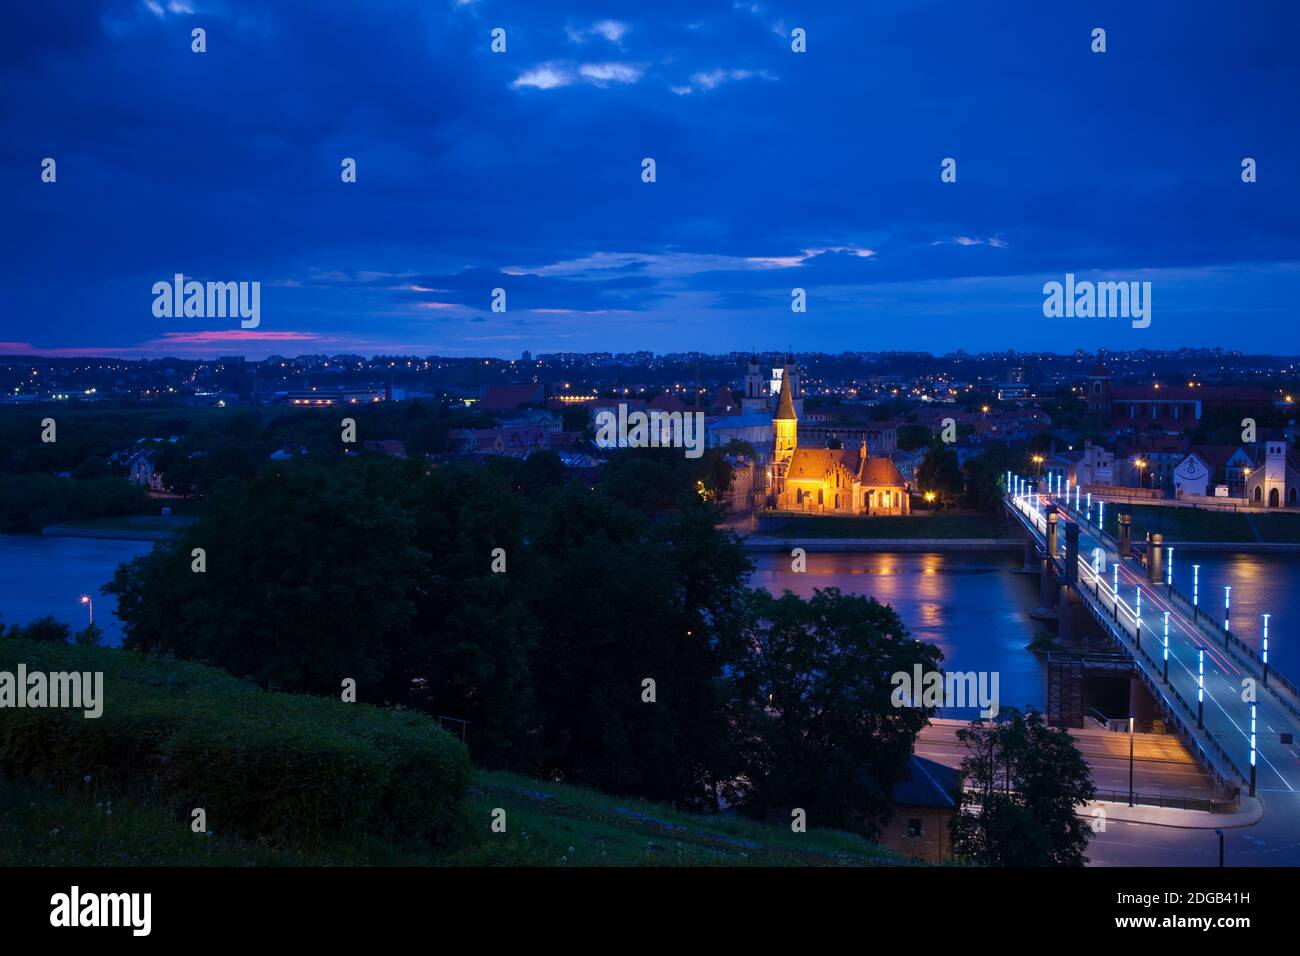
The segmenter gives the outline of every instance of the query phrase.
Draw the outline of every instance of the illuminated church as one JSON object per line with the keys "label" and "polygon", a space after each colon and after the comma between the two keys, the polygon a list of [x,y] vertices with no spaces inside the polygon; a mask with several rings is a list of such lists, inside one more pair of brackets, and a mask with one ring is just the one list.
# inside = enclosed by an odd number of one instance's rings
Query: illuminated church
{"label": "illuminated church", "polygon": [[771,481],[776,509],[818,514],[865,515],[905,515],[910,513],[910,500],[906,486],[897,468],[889,458],[870,456],[865,440],[859,450],[799,447],[797,431],[798,414],[792,388],[792,376],[788,371],[781,376],[780,392],[772,422],[774,436]]}

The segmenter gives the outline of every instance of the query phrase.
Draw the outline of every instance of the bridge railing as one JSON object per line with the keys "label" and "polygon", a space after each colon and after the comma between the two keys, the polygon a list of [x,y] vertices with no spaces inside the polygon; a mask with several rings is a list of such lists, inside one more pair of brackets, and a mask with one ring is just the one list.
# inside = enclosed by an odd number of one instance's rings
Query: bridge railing
{"label": "bridge railing", "polygon": [[[1131,656],[1138,665],[1137,672],[1155,700],[1169,716],[1185,740],[1192,745],[1218,778],[1226,784],[1243,784],[1247,779],[1224,749],[1204,727],[1198,727],[1193,709],[1174,687],[1152,676],[1157,664],[1128,631],[1128,626],[1120,619],[1119,610],[1122,606],[1129,617],[1133,614],[1123,601],[1107,591],[1103,599],[1100,579],[1081,556],[1079,562],[1081,571],[1078,591],[1083,599],[1083,604],[1117,644]],[[1008,499],[1011,508],[1023,522],[1038,530],[1037,516],[1028,514]],[[1087,584],[1092,584],[1092,592],[1088,591]],[[1103,601],[1109,601],[1109,608],[1104,606]]]}

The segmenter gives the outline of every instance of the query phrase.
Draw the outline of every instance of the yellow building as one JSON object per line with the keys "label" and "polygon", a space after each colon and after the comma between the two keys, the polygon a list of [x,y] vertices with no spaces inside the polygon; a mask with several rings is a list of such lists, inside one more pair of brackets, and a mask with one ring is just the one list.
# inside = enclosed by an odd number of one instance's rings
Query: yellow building
{"label": "yellow building", "polygon": [[904,515],[910,513],[910,498],[905,484],[892,460],[869,456],[865,440],[859,450],[798,447],[797,418],[791,394],[788,376],[783,376],[777,411],[773,419],[774,440],[773,481],[777,509],[818,514],[871,515]]}

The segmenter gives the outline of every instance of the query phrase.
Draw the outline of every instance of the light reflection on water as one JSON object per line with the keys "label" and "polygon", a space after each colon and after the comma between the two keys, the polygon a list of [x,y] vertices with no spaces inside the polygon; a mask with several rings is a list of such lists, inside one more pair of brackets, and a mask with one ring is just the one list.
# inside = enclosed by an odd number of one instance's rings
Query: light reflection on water
{"label": "light reflection on water", "polygon": [[792,572],[790,556],[780,553],[751,554],[756,567],[750,582],[778,595],[785,589],[808,599],[816,588],[839,587],[843,592],[870,596],[895,608],[912,636],[940,647],[945,670],[998,671],[1003,706],[1045,705],[1045,661],[1025,649],[1041,626],[1027,615],[1037,603],[1037,579],[1010,573],[1021,562],[1020,554],[903,554],[809,553],[806,573]]}
{"label": "light reflection on water", "polygon": [[[1024,649],[1039,629],[1048,627],[1027,617],[1037,603],[1037,577],[1008,573],[1021,564],[1020,555],[984,554],[808,554],[806,573],[792,572],[788,554],[768,553],[752,555],[756,568],[750,582],[777,594],[786,589],[806,598],[818,587],[839,587],[843,592],[868,595],[895,608],[914,637],[937,645],[943,652],[945,670],[1000,671],[1002,699],[1007,706],[1045,703],[1045,661]],[[1262,635],[1262,613],[1270,613],[1270,665],[1300,684],[1300,614],[1295,610],[1300,599],[1300,556],[1269,554],[1192,553],[1175,549],[1175,585],[1191,595],[1193,563],[1200,564],[1200,607],[1217,621],[1222,622],[1224,585],[1231,585],[1232,632],[1258,652]]]}

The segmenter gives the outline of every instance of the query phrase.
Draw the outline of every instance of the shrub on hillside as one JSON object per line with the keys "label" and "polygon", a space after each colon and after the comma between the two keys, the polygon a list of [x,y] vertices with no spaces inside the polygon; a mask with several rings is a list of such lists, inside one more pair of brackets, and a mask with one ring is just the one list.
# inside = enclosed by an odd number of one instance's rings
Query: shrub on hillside
{"label": "shrub on hillside", "polygon": [[297,840],[367,834],[393,841],[440,841],[449,834],[470,774],[466,748],[425,716],[325,698],[269,693],[207,666],[113,650],[6,639],[0,642],[0,670],[14,671],[21,660],[30,671],[103,671],[103,716],[87,720],[79,709],[7,709],[0,719],[0,773],[17,780],[48,782],[65,789],[84,786],[85,776],[106,792],[161,799],[187,820],[192,808],[203,807],[210,829]]}

